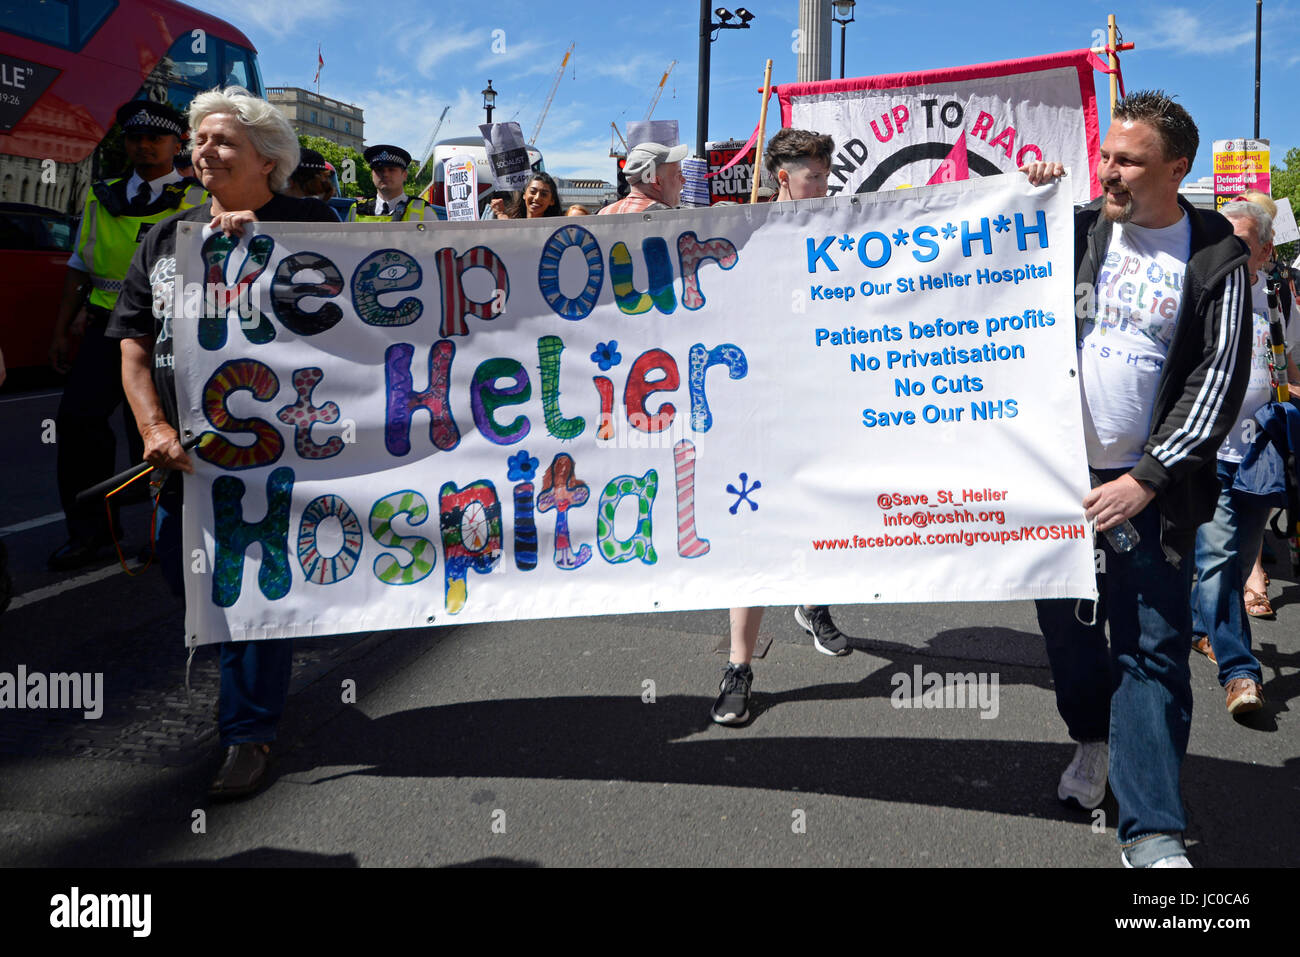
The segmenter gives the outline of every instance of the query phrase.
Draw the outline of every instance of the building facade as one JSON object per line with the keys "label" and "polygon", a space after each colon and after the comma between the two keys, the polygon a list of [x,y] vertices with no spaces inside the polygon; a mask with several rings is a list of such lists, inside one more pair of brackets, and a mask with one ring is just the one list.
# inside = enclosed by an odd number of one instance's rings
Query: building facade
{"label": "building facade", "polygon": [[603,206],[617,199],[617,187],[613,184],[596,179],[570,179],[555,177],[561,204],[565,208],[574,204],[582,204],[594,213]]}
{"label": "building facade", "polygon": [[364,151],[363,110],[359,107],[329,98],[301,88],[287,87],[267,87],[267,98],[284,112],[299,135],[320,136],[342,147],[349,147],[360,152]]}

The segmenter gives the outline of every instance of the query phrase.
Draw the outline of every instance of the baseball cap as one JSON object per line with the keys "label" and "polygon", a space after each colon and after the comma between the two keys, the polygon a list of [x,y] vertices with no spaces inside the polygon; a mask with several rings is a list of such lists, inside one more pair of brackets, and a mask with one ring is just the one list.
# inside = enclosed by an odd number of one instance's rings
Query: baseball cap
{"label": "baseball cap", "polygon": [[684,144],[669,147],[657,142],[641,142],[629,149],[623,170],[624,174],[630,184],[650,182],[658,165],[679,162],[689,155],[689,147]]}

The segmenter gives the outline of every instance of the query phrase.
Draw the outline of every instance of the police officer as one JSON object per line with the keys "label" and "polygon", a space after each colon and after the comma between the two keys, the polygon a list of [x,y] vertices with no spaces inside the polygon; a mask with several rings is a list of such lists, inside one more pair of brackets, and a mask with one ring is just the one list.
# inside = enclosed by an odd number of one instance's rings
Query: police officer
{"label": "police officer", "polygon": [[374,199],[363,200],[355,205],[356,222],[383,222],[432,221],[436,219],[433,208],[421,198],[406,195],[404,188],[411,159],[410,154],[398,147],[390,145],[375,145],[364,151],[364,157],[370,168],[377,195]]}
{"label": "police officer", "polygon": [[[183,117],[166,105],[141,99],[126,103],[117,114],[131,171],[129,176],[95,183],[88,195],[80,224],[76,249],[71,257],[50,351],[51,364],[60,372],[68,372],[69,326],[85,303],[85,333],[64,388],[57,416],[57,479],[70,539],[49,558],[50,570],[70,570],[91,562],[111,540],[111,529],[101,501],[77,506],[76,493],[111,476],[115,472],[116,444],[109,420],[123,400],[119,342],[104,337],[105,327],[138,244],[152,225],[179,210],[193,208],[206,201],[206,193],[195,180],[182,177],[173,167],[187,127]],[[131,461],[140,460],[142,445],[129,408],[123,407]]]}

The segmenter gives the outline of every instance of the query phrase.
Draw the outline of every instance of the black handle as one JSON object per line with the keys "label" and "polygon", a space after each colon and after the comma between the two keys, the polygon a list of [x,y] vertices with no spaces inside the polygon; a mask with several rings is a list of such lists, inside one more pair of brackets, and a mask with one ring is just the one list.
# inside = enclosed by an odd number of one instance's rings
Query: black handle
{"label": "black handle", "polygon": [[[77,504],[83,504],[101,499],[109,492],[126,482],[155,468],[147,462],[142,462],[123,471],[93,486],[78,493],[76,497]],[[182,449],[188,451],[195,447],[203,436],[197,435],[182,443]]]}

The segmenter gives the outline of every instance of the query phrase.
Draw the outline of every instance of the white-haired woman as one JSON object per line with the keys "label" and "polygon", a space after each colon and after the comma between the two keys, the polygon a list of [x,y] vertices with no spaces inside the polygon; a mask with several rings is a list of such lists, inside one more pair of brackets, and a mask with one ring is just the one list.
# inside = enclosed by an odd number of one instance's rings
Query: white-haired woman
{"label": "white-haired woman", "polygon": [[[173,375],[173,338],[171,334],[177,225],[185,221],[198,222],[239,236],[250,221],[338,223],[329,207],[315,200],[279,195],[299,161],[299,144],[291,126],[275,106],[236,86],[199,94],[192,103],[189,112],[196,175],[212,197],[208,203],[158,222],[145,236],[133,260],[106,334],[121,339],[123,387],[144,441],[144,459],[157,468],[193,472],[191,460],[180,445]],[[220,649],[221,688],[219,714],[220,739],[226,758],[209,792],[215,797],[236,797],[254,793],[265,778],[270,748],[287,695],[293,645],[287,640],[224,643]],[[171,475],[159,499],[156,551],[165,577],[177,594],[183,593],[179,525],[181,497],[180,477]]]}

